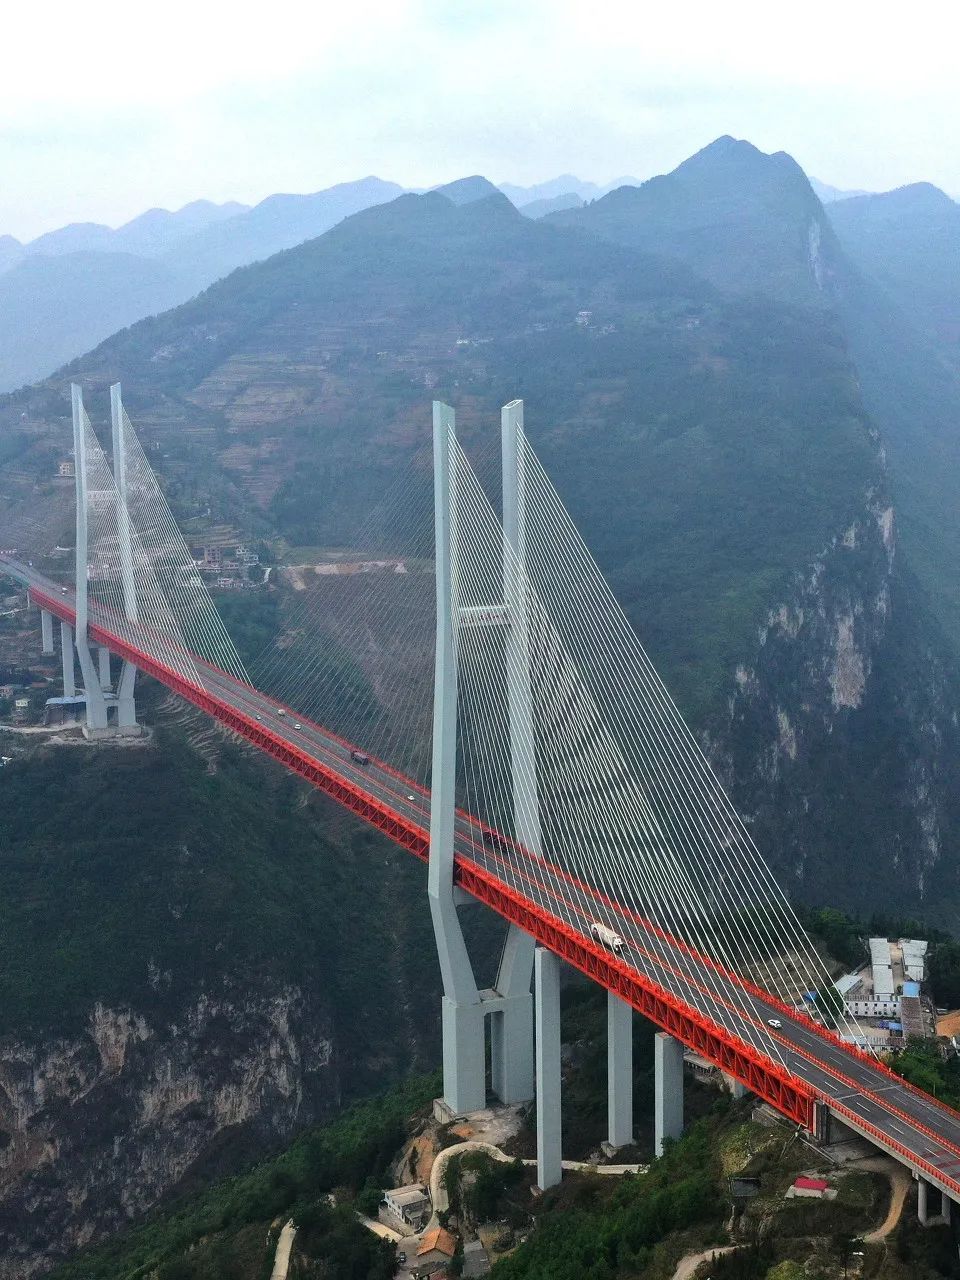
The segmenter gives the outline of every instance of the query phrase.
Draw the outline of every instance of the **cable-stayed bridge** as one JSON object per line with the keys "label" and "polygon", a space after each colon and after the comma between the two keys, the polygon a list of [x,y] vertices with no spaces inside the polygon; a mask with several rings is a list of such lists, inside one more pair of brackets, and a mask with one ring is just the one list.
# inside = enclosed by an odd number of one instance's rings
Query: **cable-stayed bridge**
{"label": "cable-stayed bridge", "polygon": [[[91,427],[78,388],[72,389],[77,502],[74,578],[65,586],[33,549],[36,531],[22,512],[4,527],[0,568],[26,586],[41,615],[44,651],[54,651],[53,618],[60,619],[65,695],[76,694],[75,659],[79,664],[88,736],[137,732],[134,681],[144,671],[283,764],[428,864],[428,891],[443,981],[444,1102],[453,1115],[485,1105],[488,1027],[493,1091],[506,1103],[536,1098],[539,1184],[549,1186],[560,1177],[559,963],[570,963],[608,990],[609,1138],[615,1147],[632,1141],[631,1009],[663,1028],[656,1047],[657,1146],[682,1128],[682,1050],[687,1045],[811,1133],[824,1137],[834,1116],[909,1166],[921,1181],[923,1207],[928,1185],[960,1200],[960,1116],[904,1082],[862,1047],[863,1035],[833,996],[829,975],[652,667],[524,435],[520,401],[502,413],[502,514],[498,514],[457,439],[452,409],[434,405],[432,518],[423,522],[430,545],[396,563],[411,580],[370,577],[382,594],[379,623],[407,653],[418,621],[397,609],[398,591],[436,597],[427,625],[435,638],[434,680],[409,680],[432,706],[432,734],[397,704],[377,713],[343,653],[307,644],[317,620],[305,603],[291,627],[301,643],[276,647],[251,680],[197,570],[115,388],[112,392],[112,462]],[[458,907],[482,901],[509,922],[497,979],[489,990],[479,990],[460,929]],[[339,622],[340,647],[370,642],[357,601]]]}

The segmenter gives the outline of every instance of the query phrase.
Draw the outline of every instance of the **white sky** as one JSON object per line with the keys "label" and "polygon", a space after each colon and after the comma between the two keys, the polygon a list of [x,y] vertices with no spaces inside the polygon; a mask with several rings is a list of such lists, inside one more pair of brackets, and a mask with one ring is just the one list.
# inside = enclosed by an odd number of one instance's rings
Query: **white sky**
{"label": "white sky", "polygon": [[721,133],[747,138],[764,150],[787,150],[813,175],[839,186],[883,189],[924,178],[960,197],[960,4],[926,0],[894,5],[882,0],[727,0],[335,0],[234,0],[165,0],[161,5],[115,0],[7,0],[0,12],[0,231],[27,238],[70,221],[121,222],[154,205],[177,207],[196,197],[253,202],[274,191],[310,191],[372,173],[409,185],[427,185],[480,171],[495,181],[534,182],[564,171],[601,181],[627,173],[643,178],[665,171]]}

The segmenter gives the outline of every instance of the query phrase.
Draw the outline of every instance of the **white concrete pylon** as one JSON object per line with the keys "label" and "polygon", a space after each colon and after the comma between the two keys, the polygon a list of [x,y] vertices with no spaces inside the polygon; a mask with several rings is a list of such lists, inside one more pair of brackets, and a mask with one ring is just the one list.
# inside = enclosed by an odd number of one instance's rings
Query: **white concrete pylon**
{"label": "white concrete pylon", "polygon": [[[515,399],[501,409],[505,645],[507,649],[508,709],[513,808],[516,840],[533,855],[540,856],[542,846],[536,776],[526,603],[524,494],[520,450],[524,402]],[[503,1102],[516,1103],[534,1097],[533,1046],[533,1003],[531,988],[535,943],[532,937],[510,923],[496,979],[496,991],[510,1002],[502,1014],[494,1016],[491,1050],[493,1089]]]}
{"label": "white concrete pylon", "polygon": [[76,622],[74,641],[83,680],[86,711],[85,732],[90,736],[103,736],[108,730],[107,707],[100,684],[99,674],[88,642],[88,580],[87,455],[81,387],[72,383],[71,391],[75,462],[76,492],[76,556],[75,560]]}
{"label": "white concrete pylon", "polygon": [[[132,528],[129,514],[124,433],[124,417],[120,383],[111,384],[111,432],[114,476],[118,502],[117,523],[120,557],[122,592],[125,618],[132,623],[138,622],[138,603],[133,565]],[[136,666],[124,659],[117,688],[117,727],[128,733],[137,730],[135,699]]]}
{"label": "white concrete pylon", "polygon": [[457,736],[457,664],[456,619],[453,583],[453,505],[451,499],[451,468],[456,415],[449,405],[433,402],[436,590],[437,606],[428,893],[444,992],[442,1006],[444,1102],[455,1115],[482,1109],[486,1104],[484,1012],[458,917],[454,892],[455,791]]}

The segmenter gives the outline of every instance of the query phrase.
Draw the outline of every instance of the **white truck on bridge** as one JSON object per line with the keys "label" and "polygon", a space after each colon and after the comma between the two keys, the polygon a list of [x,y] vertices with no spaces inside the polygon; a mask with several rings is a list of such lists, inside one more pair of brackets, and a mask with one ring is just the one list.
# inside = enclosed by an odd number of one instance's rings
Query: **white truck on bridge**
{"label": "white truck on bridge", "polygon": [[590,926],[591,935],[596,940],[619,956],[625,947],[625,943],[621,936],[611,929],[601,923],[593,921]]}

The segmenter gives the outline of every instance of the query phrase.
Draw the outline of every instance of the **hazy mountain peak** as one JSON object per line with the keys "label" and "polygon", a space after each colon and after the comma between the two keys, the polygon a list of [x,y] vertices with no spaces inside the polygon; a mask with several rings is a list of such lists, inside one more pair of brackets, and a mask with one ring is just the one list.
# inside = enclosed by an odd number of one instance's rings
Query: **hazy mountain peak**
{"label": "hazy mountain peak", "polygon": [[456,205],[463,205],[486,199],[492,196],[502,197],[498,188],[482,175],[473,175],[433,188],[434,192],[443,196]]}
{"label": "hazy mountain peak", "polygon": [[929,182],[916,182],[870,198],[890,204],[919,211],[932,211],[941,212],[958,209],[957,203],[940,188]]}
{"label": "hazy mountain peak", "polygon": [[581,196],[572,191],[552,197],[534,200],[523,204],[520,208],[521,213],[528,218],[536,220],[549,214],[567,209],[582,207],[585,202]]}
{"label": "hazy mountain peak", "polygon": [[836,268],[836,248],[832,230],[802,168],[785,151],[767,155],[748,142],[724,134],[667,174],[655,177],[637,187],[621,187],[582,209],[552,214],[549,219],[582,226],[609,240],[680,259],[712,283],[741,292],[771,292],[782,298],[811,301],[823,297]]}
{"label": "hazy mountain peak", "polygon": [[93,222],[80,222],[70,224],[46,233],[29,242],[27,246],[29,253],[60,254],[108,248],[112,238],[116,234],[113,229],[106,225]]}
{"label": "hazy mountain peak", "polygon": [[823,204],[833,203],[853,198],[873,194],[863,189],[842,189],[828,183],[823,182],[810,175],[809,179],[811,186]]}
{"label": "hazy mountain peak", "polygon": [[671,176],[685,177],[711,173],[758,173],[771,170],[774,166],[782,166],[785,161],[799,170],[792,158],[784,152],[769,154],[762,152],[749,141],[736,139],[729,135],[723,135],[692,155],[673,170]]}

